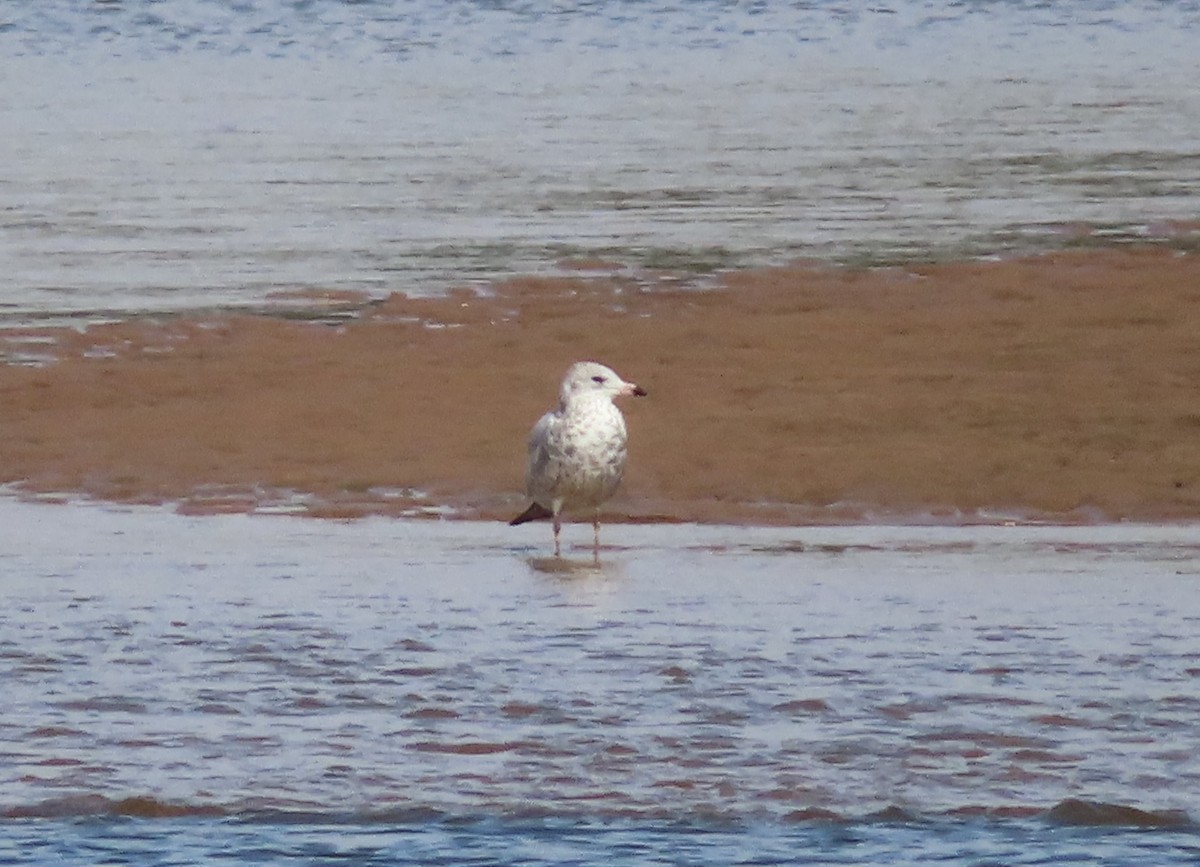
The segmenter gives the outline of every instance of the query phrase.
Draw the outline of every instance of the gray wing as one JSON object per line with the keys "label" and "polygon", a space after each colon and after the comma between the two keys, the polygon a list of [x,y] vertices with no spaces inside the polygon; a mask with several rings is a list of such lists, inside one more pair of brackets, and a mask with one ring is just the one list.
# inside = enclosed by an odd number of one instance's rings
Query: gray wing
{"label": "gray wing", "polygon": [[526,473],[526,490],[530,497],[535,499],[553,489],[559,473],[559,463],[557,459],[559,431],[562,419],[553,411],[548,411],[539,419],[530,432],[528,443],[528,461]]}

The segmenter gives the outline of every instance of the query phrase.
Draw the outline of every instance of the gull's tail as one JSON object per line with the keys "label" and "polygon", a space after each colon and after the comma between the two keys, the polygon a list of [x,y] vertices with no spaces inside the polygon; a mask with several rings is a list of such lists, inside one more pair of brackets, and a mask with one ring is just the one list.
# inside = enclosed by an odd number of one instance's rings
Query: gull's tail
{"label": "gull's tail", "polygon": [[553,512],[537,503],[533,502],[525,511],[515,518],[510,521],[508,525],[513,526],[536,520],[544,519],[553,517]]}

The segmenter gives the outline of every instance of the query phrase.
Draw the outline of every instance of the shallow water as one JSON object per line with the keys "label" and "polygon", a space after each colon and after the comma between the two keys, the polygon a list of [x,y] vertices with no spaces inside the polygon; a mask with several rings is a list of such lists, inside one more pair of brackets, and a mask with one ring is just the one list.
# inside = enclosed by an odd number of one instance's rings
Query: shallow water
{"label": "shallow water", "polygon": [[705,269],[775,262],[796,257],[865,261],[996,253],[1099,239],[1154,239],[1194,245],[1200,179],[1200,8],[1194,3],[896,2],[861,10],[839,3],[458,3],[114,2],[85,4],[61,1],[7,6],[0,27],[0,256],[6,276],[0,307],[10,320],[261,303],[274,293],[334,290],[429,292],[502,274],[552,271],[563,256],[602,257],[637,268]]}
{"label": "shallow water", "polygon": [[0,827],[0,856],[6,863],[82,865],[101,863],[146,864],[239,864],[288,863],[356,865],[491,865],[638,864],[723,865],[813,864],[888,865],[933,863],[1029,865],[1087,864],[1096,867],[1124,867],[1133,863],[1161,865],[1194,864],[1200,853],[1200,837],[1192,831],[1177,831],[1049,827],[1035,822],[899,824],[706,825],[512,820],[413,824],[397,819],[372,825],[275,822],[168,820],[159,822],[124,821],[63,823],[21,823]]}
{"label": "shallow water", "polygon": [[[1141,857],[1160,863],[1190,863],[1198,853],[1200,708],[1200,547],[1193,527],[869,527],[770,529],[677,525],[608,527],[599,568],[578,548],[564,570],[546,557],[547,528],[461,522],[368,520],[342,524],[277,516],[184,517],[160,510],[31,504],[0,500],[0,683],[7,709],[0,721],[0,854],[16,863],[88,863],[110,852],[136,863],[342,858],[344,863],[458,863],[510,853],[508,861],[633,863],[653,856],[677,863],[769,863],[772,858],[851,863],[974,857],[1017,863],[1060,863],[1084,852],[1092,864]],[[568,542],[588,542],[591,528],[570,527]]]}

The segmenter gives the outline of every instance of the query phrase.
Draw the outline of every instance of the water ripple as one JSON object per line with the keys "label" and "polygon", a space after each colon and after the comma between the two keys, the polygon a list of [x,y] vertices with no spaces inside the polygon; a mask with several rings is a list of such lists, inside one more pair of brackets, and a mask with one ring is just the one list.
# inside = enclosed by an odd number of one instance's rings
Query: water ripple
{"label": "water ripple", "polygon": [[430,293],[503,275],[557,271],[565,258],[616,260],[649,285],[659,269],[692,272],[810,258],[862,263],[1021,251],[1127,240],[1195,247],[1200,171],[1195,4],[902,2],[859,9],[843,3],[502,3],[174,2],[48,2],[6,6],[0,32],[6,135],[0,138],[0,161],[10,168],[0,199],[0,249],[9,283],[0,312],[19,318],[259,305],[282,292]]}
{"label": "water ripple", "polygon": [[0,686],[7,696],[0,781],[8,816],[297,812],[432,811],[439,816],[526,816],[686,821],[779,822],[903,815],[918,820],[969,815],[1035,817],[1071,824],[1189,824],[1200,811],[1194,797],[1200,764],[1186,746],[1198,737],[1200,652],[1190,604],[1200,560],[1186,528],[816,528],[800,531],[673,526],[621,527],[629,546],[589,577],[549,577],[503,546],[493,525],[386,522],[322,524],[276,517],[185,517],[166,513],[0,503],[7,526],[23,528],[24,546],[3,556],[5,604],[0,619]]}

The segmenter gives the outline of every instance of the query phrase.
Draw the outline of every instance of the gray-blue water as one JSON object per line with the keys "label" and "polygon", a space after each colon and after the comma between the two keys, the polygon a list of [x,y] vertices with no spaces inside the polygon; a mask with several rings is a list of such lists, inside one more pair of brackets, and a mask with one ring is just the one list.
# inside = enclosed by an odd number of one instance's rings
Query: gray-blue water
{"label": "gray-blue water", "polygon": [[[1200,552],[1191,527],[752,529],[614,526],[603,568],[551,569],[544,540],[497,525],[376,520],[347,524],[274,516],[201,517],[0,501],[0,864],[768,863],[1191,864],[1199,860]],[[801,257],[849,261],[994,254],[1092,240],[1140,239],[1195,246],[1200,208],[1200,4],[1180,2],[943,3],[593,2],[45,2],[0,4],[0,313],[6,323],[264,303],[281,292],[423,293],[598,256],[652,280],[656,270],[740,267]]]}
{"label": "gray-blue water", "polygon": [[1188,864],[1200,857],[1200,756],[1200,546],[1192,526],[782,528],[614,525],[600,567],[591,564],[589,526],[567,526],[568,569],[547,558],[548,538],[497,523],[374,519],[349,523],[260,515],[185,517],[161,510],[0,502],[0,864],[492,863],[791,863]]}
{"label": "gray-blue water", "polygon": [[507,274],[555,271],[565,258],[600,257],[633,270],[738,267],[798,258],[869,261],[1023,251],[1085,240],[1138,239],[1195,245],[1200,228],[1200,6],[1194,2],[728,2],[505,2],[414,0],[403,2],[49,1],[0,5],[0,310],[9,320],[260,303],[278,293],[340,290],[424,293]]}

